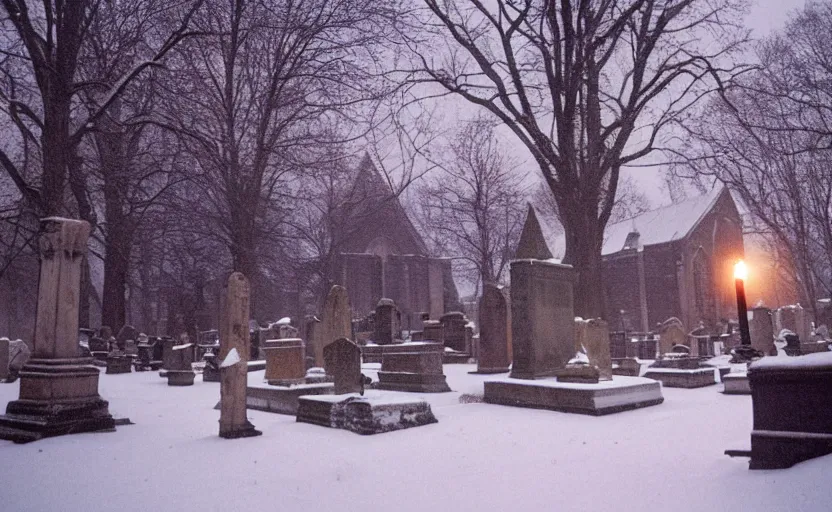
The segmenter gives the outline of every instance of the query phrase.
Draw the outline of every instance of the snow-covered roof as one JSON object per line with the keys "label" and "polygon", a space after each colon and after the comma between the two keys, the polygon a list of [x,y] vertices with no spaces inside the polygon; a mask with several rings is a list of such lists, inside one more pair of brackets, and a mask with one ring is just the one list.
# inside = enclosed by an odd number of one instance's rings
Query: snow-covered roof
{"label": "snow-covered roof", "polygon": [[[639,233],[638,244],[639,250],[645,246],[655,245],[683,239],[697,226],[702,219],[714,206],[725,188],[716,188],[706,194],[691,198],[687,200],[649,211],[629,219],[608,225],[605,231],[605,237],[602,249],[602,256],[610,255],[623,250],[630,233],[635,232]],[[553,255],[562,258],[565,251],[565,237],[561,233],[554,242],[550,242]]]}

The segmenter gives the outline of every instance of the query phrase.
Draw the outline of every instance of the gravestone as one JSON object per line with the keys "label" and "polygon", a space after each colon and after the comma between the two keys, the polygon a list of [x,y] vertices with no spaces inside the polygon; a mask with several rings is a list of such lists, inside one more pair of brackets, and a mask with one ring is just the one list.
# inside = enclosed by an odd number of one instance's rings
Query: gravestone
{"label": "gravestone", "polygon": [[479,320],[480,330],[478,367],[476,373],[503,373],[508,372],[511,361],[511,314],[507,290],[502,287],[490,283],[483,286],[483,294],[479,303]]}
{"label": "gravestone", "polygon": [[166,378],[167,376],[169,386],[193,386],[195,375],[192,365],[194,358],[194,343],[185,343],[173,346],[171,350],[171,368],[167,370]]}
{"label": "gravestone", "polygon": [[221,410],[219,422],[219,436],[227,439],[258,436],[262,434],[247,419],[246,397],[249,332],[248,326],[250,310],[250,287],[248,281],[242,273],[234,272],[229,276],[226,294],[227,299],[224,304],[224,314],[221,320],[220,349],[219,355],[221,383]]}
{"label": "gravestone", "polygon": [[658,330],[660,349],[660,355],[670,352],[675,345],[684,345],[688,344],[687,333],[681,321],[675,317],[671,317],[666,320],[660,325]]}
{"label": "gravestone", "polygon": [[808,340],[810,336],[810,324],[806,310],[798,304],[779,308],[777,312],[777,332],[787,329],[794,333],[802,340]]}
{"label": "gravestone", "polygon": [[459,352],[470,353],[471,347],[470,333],[465,329],[468,321],[463,312],[450,312],[440,316],[440,322],[443,326],[444,336],[444,346]]}
{"label": "gravestone", "polygon": [[8,378],[9,374],[9,368],[10,354],[9,350],[10,340],[4,337],[5,338],[0,338],[0,382],[4,381]]}
{"label": "gravestone", "polygon": [[388,345],[393,343],[396,339],[400,330],[400,326],[398,322],[399,317],[397,309],[394,302],[390,299],[386,298],[382,298],[376,306],[374,317],[374,326],[373,341],[379,345]]}
{"label": "gravestone", "polygon": [[361,349],[353,342],[345,338],[340,338],[324,348],[324,354],[326,374],[332,376],[334,380],[335,395],[351,393],[359,393],[363,395],[364,389],[361,371]]}
{"label": "gravestone", "polygon": [[609,329],[607,323],[601,319],[580,320],[576,318],[575,323],[575,351],[585,351],[589,365],[598,369],[599,374],[598,380],[612,380],[612,364],[610,354]]}
{"label": "gravestone", "polygon": [[763,307],[756,307],[748,310],[749,332],[752,347],[757,350],[766,354],[773,348],[774,332],[772,313],[770,309]]}
{"label": "gravestone", "polygon": [[78,327],[81,272],[87,249],[90,225],[84,221],[51,217],[40,220],[39,240],[40,272],[32,357],[20,371],[19,399],[8,403],[5,416],[0,416],[0,438],[17,442],[27,442],[50,436],[114,429],[115,422],[108,409],[108,403],[98,395],[99,370],[91,365],[92,359],[78,357]]}
{"label": "gravestone", "polygon": [[320,321],[315,315],[307,315],[304,319],[304,332],[302,338],[304,340],[305,348],[305,354],[306,368],[308,369],[314,367],[316,362],[315,357],[315,348],[317,345],[316,338],[319,334],[320,325]]}
{"label": "gravestone", "polygon": [[324,363],[323,356],[323,350],[325,346],[340,338],[351,338],[351,310],[346,288],[336,284],[331,289],[327,296],[322,314],[322,319],[319,330],[320,334],[315,336],[315,366],[322,367]]}
{"label": "gravestone", "polygon": [[137,355],[137,344],[138,332],[132,325],[124,325],[119,331],[118,335],[116,337],[116,344],[118,348],[126,354],[131,355]]}
{"label": "gravestone", "polygon": [[574,354],[574,335],[573,284],[576,276],[572,266],[536,260],[513,260],[510,267],[512,298],[511,302],[513,363],[510,377],[522,379],[534,379],[554,376],[557,370],[564,367]]}
{"label": "gravestone", "polygon": [[270,385],[285,386],[303,383],[306,372],[305,352],[303,340],[297,338],[281,340],[269,340],[265,349],[266,357],[266,366],[265,379]]}

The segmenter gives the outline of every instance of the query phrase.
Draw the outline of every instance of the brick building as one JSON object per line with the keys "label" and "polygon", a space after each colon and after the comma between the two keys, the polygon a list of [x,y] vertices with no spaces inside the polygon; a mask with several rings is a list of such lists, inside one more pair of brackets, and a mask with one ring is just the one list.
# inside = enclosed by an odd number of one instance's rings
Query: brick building
{"label": "brick building", "polygon": [[[728,189],[720,188],[701,196],[644,213],[633,218],[607,226],[602,252],[607,319],[612,329],[648,331],[670,317],[678,317],[688,329],[693,329],[701,322],[712,328],[722,319],[736,319],[736,301],[733,277],[733,264],[744,255],[742,219]],[[556,258],[563,255],[563,238],[554,242]]]}
{"label": "brick building", "polygon": [[406,329],[420,325],[419,314],[427,311],[431,318],[438,319],[444,312],[458,308],[458,293],[452,278],[450,260],[431,256],[423,240],[390,187],[373,164],[369,157],[365,156],[359,165],[348,203],[351,207],[340,247],[337,281],[346,287],[354,316],[362,316],[371,312],[382,297],[391,298],[402,312],[402,326]]}

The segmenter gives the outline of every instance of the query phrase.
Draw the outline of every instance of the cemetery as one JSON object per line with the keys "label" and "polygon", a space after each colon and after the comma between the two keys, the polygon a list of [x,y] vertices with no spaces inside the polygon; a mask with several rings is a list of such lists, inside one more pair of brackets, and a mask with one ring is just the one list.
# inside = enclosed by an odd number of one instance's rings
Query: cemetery
{"label": "cemetery", "polygon": [[0,511],[574,511],[832,511],[832,65],[832,0],[797,5],[736,0],[542,2],[535,0],[280,1],[204,0],[118,2],[2,0],[0,9],[0,364]]}

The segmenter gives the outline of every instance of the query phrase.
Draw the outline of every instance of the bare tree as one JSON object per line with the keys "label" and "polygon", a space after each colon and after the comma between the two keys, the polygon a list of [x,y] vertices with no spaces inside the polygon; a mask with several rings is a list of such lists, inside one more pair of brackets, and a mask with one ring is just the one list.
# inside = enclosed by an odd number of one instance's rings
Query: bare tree
{"label": "bare tree", "polygon": [[723,181],[739,195],[770,241],[789,256],[804,302],[816,308],[815,300],[832,292],[832,153],[829,146],[832,141],[832,102],[832,54],[830,50],[832,26],[832,2],[810,3],[789,21],[783,31],[764,40],[758,47],[760,69],[727,89],[721,98],[710,103],[698,122],[689,125],[688,145],[680,150],[680,165],[675,169],[679,173]]}
{"label": "bare tree", "polygon": [[604,229],[613,211],[621,168],[648,155],[662,144],[662,135],[707,93],[742,69],[729,61],[733,54],[740,51],[747,35],[738,22],[744,3],[736,0],[560,0],[497,0],[493,2],[424,0],[425,10],[417,15],[425,30],[406,39],[416,59],[410,80],[438,84],[446,91],[486,110],[507,126],[532,154],[560,210],[566,237],[565,261],[577,268],[576,313],[588,317],[603,316],[601,250]]}
{"label": "bare tree", "polygon": [[481,118],[464,125],[450,144],[447,153],[449,157],[440,164],[441,168],[418,189],[418,198],[425,231],[435,247],[441,248],[442,253],[456,257],[458,273],[477,287],[486,283],[496,283],[505,281],[507,266],[518,241],[525,212],[524,176],[516,162],[509,157],[504,144],[500,144],[490,120]]}

